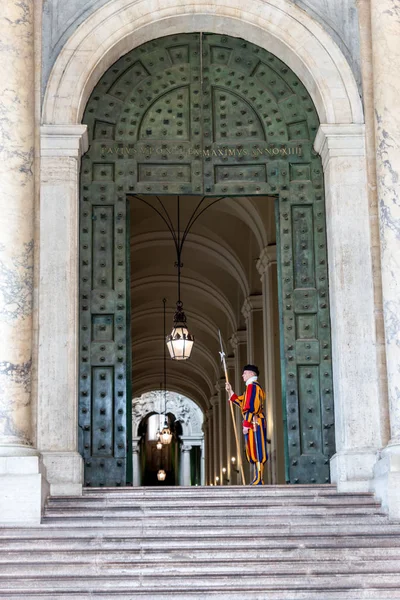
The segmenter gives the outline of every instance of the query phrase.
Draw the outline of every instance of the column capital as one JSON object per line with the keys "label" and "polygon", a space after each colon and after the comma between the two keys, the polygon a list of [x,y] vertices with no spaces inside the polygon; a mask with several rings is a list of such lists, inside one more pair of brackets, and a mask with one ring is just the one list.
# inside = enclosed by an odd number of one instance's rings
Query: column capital
{"label": "column capital", "polygon": [[321,155],[324,170],[331,158],[346,157],[365,156],[365,124],[320,124],[314,143],[314,148],[317,153]]}
{"label": "column capital", "polygon": [[182,444],[186,444],[192,447],[195,446],[200,446],[204,438],[203,434],[199,436],[181,436],[181,440]]}
{"label": "column capital", "polygon": [[238,331],[234,332],[229,340],[231,346],[235,352],[236,352],[238,345],[242,344],[247,343],[247,334],[246,330],[236,330]]}
{"label": "column capital", "polygon": [[276,244],[264,247],[261,252],[256,264],[256,267],[261,277],[265,273],[272,264],[276,264],[277,260],[277,251]]}
{"label": "column capital", "polygon": [[221,378],[222,379],[217,380],[215,384],[215,390],[216,390],[218,394],[222,391],[225,391],[225,379]]}
{"label": "column capital", "polygon": [[192,445],[186,443],[182,443],[181,448],[181,450],[183,453],[188,452],[192,449]]}
{"label": "column capital", "polygon": [[210,397],[210,402],[212,406],[213,410],[216,407],[218,407],[220,400],[218,396],[217,395]]}
{"label": "column capital", "polygon": [[258,311],[263,309],[263,304],[262,300],[263,298],[262,293],[258,295],[253,295],[249,296],[245,299],[241,309],[242,314],[247,321],[252,311]]}
{"label": "column capital", "polygon": [[41,125],[41,157],[70,157],[78,159],[88,150],[88,140],[87,125]]}

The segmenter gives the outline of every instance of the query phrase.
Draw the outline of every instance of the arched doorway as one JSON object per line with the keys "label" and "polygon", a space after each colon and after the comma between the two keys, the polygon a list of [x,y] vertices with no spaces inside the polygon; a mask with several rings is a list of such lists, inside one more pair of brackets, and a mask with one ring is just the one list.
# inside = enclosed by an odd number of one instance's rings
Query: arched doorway
{"label": "arched doorway", "polygon": [[78,415],[79,303],[77,284],[79,279],[77,210],[79,206],[79,181],[82,157],[88,146],[87,126],[81,122],[88,98],[102,74],[125,53],[160,34],[205,31],[223,32],[233,36],[239,36],[275,54],[298,75],[311,95],[318,113],[320,124],[314,146],[323,158],[326,208],[332,329],[333,379],[335,398],[336,453],[331,460],[332,479],[341,491],[370,489],[377,452],[382,444],[383,419],[378,402],[378,363],[376,357],[374,304],[365,153],[365,137],[363,107],[351,69],[332,38],[301,9],[288,0],[283,0],[279,5],[249,0],[244,8],[240,0],[232,0],[228,6],[215,2],[211,8],[200,3],[177,7],[175,0],[165,0],[162,11],[149,9],[148,0],[111,0],[87,19],[70,37],[55,61],[44,96],[41,135],[40,269],[39,302],[42,325],[38,332],[39,355],[38,392],[38,443],[52,494],[80,494],[84,483],[82,456],[79,452],[77,420]]}
{"label": "arched doorway", "polygon": [[[147,485],[154,485],[158,468],[166,471],[165,485],[205,485],[204,454],[204,434],[203,429],[204,415],[199,406],[191,399],[181,394],[169,391],[165,393],[159,390],[146,392],[132,399],[133,465],[132,481],[134,486]],[[171,431],[173,435],[171,444],[157,449],[156,444],[158,440],[156,432],[163,427],[163,414],[167,415]],[[149,423],[149,417],[153,418],[153,424]]]}
{"label": "arched doorway", "polygon": [[91,470],[87,485],[115,485],[124,478],[129,416],[127,400],[130,384],[130,304],[127,197],[134,194],[198,194],[214,196],[249,196],[276,199],[281,334],[281,361],[287,480],[296,483],[329,481],[329,459],[334,451],[333,401],[325,219],[322,165],[312,146],[320,121],[305,86],[284,63],[267,51],[238,38],[211,34],[183,34],[151,41],[122,57],[105,73],[91,95],[83,119],[89,130],[90,149],[83,159],[81,182],[81,343],[80,448]]}

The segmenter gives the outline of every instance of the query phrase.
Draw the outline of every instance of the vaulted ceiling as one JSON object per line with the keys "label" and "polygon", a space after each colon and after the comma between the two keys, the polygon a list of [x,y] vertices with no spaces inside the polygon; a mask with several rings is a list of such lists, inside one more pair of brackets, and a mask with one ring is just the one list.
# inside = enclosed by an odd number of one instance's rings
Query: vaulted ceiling
{"label": "vaulted ceiling", "polygon": [[[275,243],[274,198],[265,197],[249,197],[223,198],[208,208],[193,225],[184,244],[182,256],[181,295],[190,332],[195,336],[195,343],[191,358],[187,361],[172,361],[167,352],[167,388],[184,394],[191,398],[205,411],[210,405],[209,400],[215,393],[215,383],[223,374],[220,366],[218,328],[230,352],[228,340],[236,330],[246,329],[241,309],[246,296],[262,293],[260,277],[255,265],[263,247]],[[176,252],[171,234],[163,220],[148,204],[160,210],[161,206],[156,196],[145,196],[146,204],[136,197],[130,198],[131,295],[132,358],[133,362],[133,396],[159,388],[163,380],[164,335],[163,330],[163,298],[166,298],[166,331],[171,332],[177,297],[177,283]],[[181,196],[180,201],[180,229],[184,230],[201,198],[194,196]],[[177,229],[177,196],[162,196],[161,200]],[[204,200],[203,205],[210,205],[214,199],[210,198]]]}

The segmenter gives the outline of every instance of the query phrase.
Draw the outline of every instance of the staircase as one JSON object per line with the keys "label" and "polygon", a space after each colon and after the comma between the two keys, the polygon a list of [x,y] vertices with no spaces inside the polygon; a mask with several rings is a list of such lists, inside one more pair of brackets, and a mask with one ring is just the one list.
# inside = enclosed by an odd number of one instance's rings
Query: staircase
{"label": "staircase", "polygon": [[338,494],[334,486],[299,486],[155,488],[86,489],[82,497],[49,498],[41,527],[0,529],[0,600],[80,600],[89,599],[116,600],[156,599],[303,600],[400,600],[400,524],[390,523],[371,494]]}

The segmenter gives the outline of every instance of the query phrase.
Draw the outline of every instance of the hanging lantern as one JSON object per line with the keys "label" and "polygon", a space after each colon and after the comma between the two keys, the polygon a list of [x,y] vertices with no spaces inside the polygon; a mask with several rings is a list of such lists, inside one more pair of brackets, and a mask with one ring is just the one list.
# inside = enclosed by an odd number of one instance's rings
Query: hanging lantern
{"label": "hanging lantern", "polygon": [[156,445],[156,448],[159,450],[161,450],[163,446],[163,445],[159,440]]}
{"label": "hanging lantern", "polygon": [[186,360],[190,358],[191,353],[194,341],[194,337],[190,333],[186,325],[186,317],[183,311],[183,305],[181,301],[177,301],[176,310],[174,317],[174,326],[171,334],[166,337],[166,342],[171,358],[175,360]]}
{"label": "hanging lantern", "polygon": [[157,477],[159,481],[164,481],[166,478],[166,472],[162,469],[160,469],[157,474]]}
{"label": "hanging lantern", "polygon": [[166,445],[170,444],[172,439],[172,434],[168,426],[168,422],[165,422],[165,424],[160,434],[160,440],[161,444]]}

